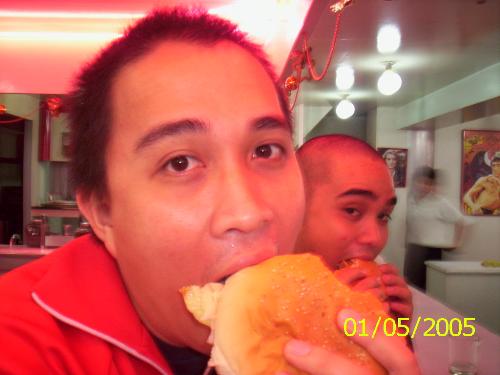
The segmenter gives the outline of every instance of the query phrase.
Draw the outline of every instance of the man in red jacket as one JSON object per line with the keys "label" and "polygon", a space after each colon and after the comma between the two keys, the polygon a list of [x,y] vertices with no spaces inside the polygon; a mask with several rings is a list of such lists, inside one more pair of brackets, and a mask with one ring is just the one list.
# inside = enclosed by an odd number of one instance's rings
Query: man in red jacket
{"label": "man in red jacket", "polygon": [[[80,73],[69,102],[72,136],[72,171],[79,208],[91,224],[94,234],[80,238],[40,260],[18,269],[0,279],[0,373],[13,374],[202,374],[206,365],[208,330],[192,318],[185,308],[179,290],[183,286],[222,280],[240,269],[275,255],[291,252],[301,224],[304,207],[303,185],[292,142],[290,118],[287,102],[263,53],[230,23],[204,13],[175,9],[155,12],[126,32],[124,37],[114,42]],[[326,361],[343,374],[349,363],[340,368],[334,354],[293,342],[285,352],[296,364],[314,374],[323,373]],[[364,343],[382,354],[375,354],[384,364],[400,373],[415,360],[398,341],[382,339]]]}

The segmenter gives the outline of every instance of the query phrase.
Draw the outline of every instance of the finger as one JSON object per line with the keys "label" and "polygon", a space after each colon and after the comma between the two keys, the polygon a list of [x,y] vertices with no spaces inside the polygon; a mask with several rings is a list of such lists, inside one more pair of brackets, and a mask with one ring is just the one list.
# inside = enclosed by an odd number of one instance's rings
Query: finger
{"label": "finger", "polygon": [[[391,375],[415,375],[420,374],[415,356],[408,348],[405,341],[402,337],[394,336],[387,336],[383,334],[375,334],[374,338],[371,337],[374,327],[374,322],[366,321],[368,336],[361,336],[355,335],[351,337],[352,340],[365,348],[382,366],[386,368]],[[354,311],[345,309],[339,312],[337,322],[339,328],[344,327],[344,322],[349,318],[353,318],[358,321],[364,317]]]}
{"label": "finger", "polygon": [[[386,302],[388,298],[386,294],[383,289],[379,288],[377,289],[370,289],[367,291],[374,295],[377,299],[383,303],[385,303]],[[386,311],[388,311],[387,309]]]}
{"label": "finger", "polygon": [[384,289],[386,295],[391,298],[395,298],[399,299],[403,301],[411,301],[412,299],[412,295],[408,288],[397,286],[386,286]]}
{"label": "finger", "polygon": [[322,348],[313,346],[305,342],[297,340],[291,340],[285,345],[284,352],[285,358],[295,367],[312,375],[339,375],[343,374],[364,375],[368,375],[365,369],[359,365],[355,365],[350,361],[344,357],[335,353],[326,350]]}
{"label": "finger", "polygon": [[359,269],[348,268],[344,268],[344,269],[337,270],[335,273],[336,277],[343,283],[350,286],[362,279],[366,277],[366,273],[363,270]]}
{"label": "finger", "polygon": [[396,301],[390,301],[388,303],[390,311],[394,312],[397,316],[401,317],[412,318],[413,310],[413,305]]}
{"label": "finger", "polygon": [[379,270],[384,274],[392,274],[399,275],[399,270],[392,264],[390,264],[386,263],[388,264],[383,264],[379,265]]}
{"label": "finger", "polygon": [[358,291],[366,292],[370,293],[376,297],[379,301],[384,302],[387,300],[387,296],[385,292],[383,287],[379,287],[377,288],[373,288],[364,290],[360,290]]}
{"label": "finger", "polygon": [[353,289],[358,291],[362,291],[370,289],[379,288],[383,285],[379,277],[375,277],[371,276],[373,277],[365,277],[364,279],[360,280],[354,284],[353,285]]}
{"label": "finger", "polygon": [[382,275],[381,276],[381,281],[382,281],[384,285],[402,285],[407,286],[407,284],[406,282],[401,276],[392,274],[384,274]]}

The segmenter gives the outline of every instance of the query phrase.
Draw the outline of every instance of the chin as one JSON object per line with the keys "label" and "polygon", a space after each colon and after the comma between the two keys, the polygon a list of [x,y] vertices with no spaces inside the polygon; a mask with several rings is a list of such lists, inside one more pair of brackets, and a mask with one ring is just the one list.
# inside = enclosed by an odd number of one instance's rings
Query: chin
{"label": "chin", "polygon": [[210,329],[203,325],[198,322],[193,322],[189,330],[190,334],[183,334],[182,338],[185,346],[189,347],[201,353],[210,354],[211,349],[212,345],[208,343],[208,339],[210,334]]}

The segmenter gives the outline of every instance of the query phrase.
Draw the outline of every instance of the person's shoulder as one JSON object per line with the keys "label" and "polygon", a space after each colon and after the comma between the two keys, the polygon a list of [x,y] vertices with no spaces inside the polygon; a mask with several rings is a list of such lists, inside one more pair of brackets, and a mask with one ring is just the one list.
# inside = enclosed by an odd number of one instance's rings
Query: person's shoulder
{"label": "person's shoulder", "polygon": [[[73,246],[65,246],[41,258],[30,262],[0,276],[0,345],[1,349],[0,362],[0,374],[9,373],[53,373],[54,369],[50,365],[51,359],[60,356],[69,357],[67,341],[65,334],[65,326],[46,310],[37,303],[35,292],[38,287],[46,282],[50,275],[59,268],[66,266],[77,249]],[[63,284],[57,288],[66,288]]]}
{"label": "person's shoulder", "polygon": [[433,196],[432,198],[434,202],[438,203],[447,207],[450,206],[452,206],[451,202],[444,196],[440,194],[433,194]]}
{"label": "person's shoulder", "polygon": [[[47,256],[41,259],[36,260],[13,270],[0,277],[0,338],[2,353],[0,363],[0,373],[12,373],[8,371],[26,370],[33,364],[37,370],[43,368],[43,361],[39,354],[39,350],[48,340],[47,330],[54,329],[56,324],[51,316],[37,305],[32,297],[32,290],[43,276],[53,260]],[[21,361],[25,362],[26,367],[21,366]]]}
{"label": "person's shoulder", "polygon": [[474,185],[477,185],[485,182],[488,181],[489,176],[483,176],[479,177],[475,182]]}
{"label": "person's shoulder", "polygon": [[[45,283],[54,273],[58,273],[62,270],[67,269],[73,262],[78,253],[85,249],[81,248],[82,241],[71,241],[70,243],[38,259],[29,262],[6,273],[0,277],[0,325],[3,318],[12,315],[16,315],[25,321],[41,319],[52,319],[50,315],[43,310],[35,301],[33,297],[34,292],[38,286]],[[57,285],[56,288],[64,288],[64,285]]]}
{"label": "person's shoulder", "polygon": [[[60,248],[38,259],[29,262],[6,273],[0,277],[0,301],[9,301],[9,304],[0,303],[0,315],[7,310],[15,310],[19,305],[26,306],[38,306],[33,302],[32,294],[39,284],[43,284],[47,278],[51,278],[53,274],[57,274],[69,268],[75,263],[79,261],[79,257],[89,249],[90,240],[82,239],[72,241]],[[56,285],[59,287],[64,288],[64,285]]]}
{"label": "person's shoulder", "polygon": [[35,320],[44,316],[49,316],[33,301],[32,293],[35,287],[43,278],[53,263],[56,254],[50,254],[19,267],[5,274],[0,277],[0,307],[0,327],[4,323],[6,319],[15,318],[20,321],[27,322],[31,320]]}

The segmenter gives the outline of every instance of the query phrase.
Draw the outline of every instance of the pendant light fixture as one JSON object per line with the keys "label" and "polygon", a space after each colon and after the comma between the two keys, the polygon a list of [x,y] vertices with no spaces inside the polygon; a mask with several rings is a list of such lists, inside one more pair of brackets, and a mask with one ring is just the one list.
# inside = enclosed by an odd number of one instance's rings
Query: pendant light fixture
{"label": "pendant light fixture", "polygon": [[401,88],[402,82],[400,75],[392,70],[392,66],[394,65],[394,62],[388,62],[385,70],[379,78],[377,84],[378,89],[380,93],[387,96],[392,95],[398,91]]}
{"label": "pendant light fixture", "polygon": [[336,72],[336,87],[340,90],[349,90],[353,86],[355,78],[354,76],[354,72],[353,68],[349,65],[341,65],[337,67]]}
{"label": "pendant light fixture", "polygon": [[337,105],[335,110],[337,115],[340,119],[345,120],[349,118],[353,115],[355,111],[355,107],[351,101],[347,99],[346,95]]}

